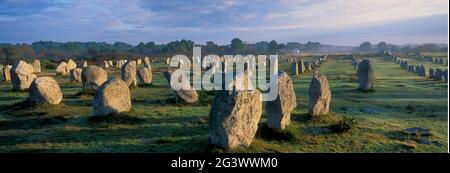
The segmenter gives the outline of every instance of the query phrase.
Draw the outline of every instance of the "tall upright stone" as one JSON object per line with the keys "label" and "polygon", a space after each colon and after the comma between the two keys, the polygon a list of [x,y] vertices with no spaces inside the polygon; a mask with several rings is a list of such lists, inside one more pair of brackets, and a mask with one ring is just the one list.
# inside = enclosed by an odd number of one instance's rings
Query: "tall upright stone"
{"label": "tall upright stone", "polygon": [[35,79],[32,83],[30,87],[28,101],[29,102],[33,104],[51,104],[55,105],[60,103],[62,101],[63,95],[63,94],[57,82],[51,77],[40,77]]}
{"label": "tall upright stone", "polygon": [[142,64],[142,60],[143,59],[139,58],[137,60],[137,65],[141,65]]}
{"label": "tall upright stone", "polygon": [[328,114],[330,106],[331,98],[331,92],[329,88],[329,84],[327,79],[325,75],[324,75],[318,71],[315,71],[312,78],[309,88],[309,104],[308,109],[309,115],[313,116],[317,116],[325,114]]}
{"label": "tall upright stone", "polygon": [[109,68],[109,64],[108,61],[104,61],[103,64],[104,64],[104,68]]}
{"label": "tall upright stone", "polygon": [[18,60],[13,66],[11,70],[11,79],[13,87],[11,88],[15,91],[30,89],[29,88],[32,82],[37,76],[33,73],[34,71],[33,66],[25,62],[26,61]]}
{"label": "tall upright stone", "polygon": [[354,56],[352,59],[352,64],[356,69],[358,66],[358,62],[356,58]]}
{"label": "tall upright stone", "polygon": [[41,71],[41,65],[40,60],[36,59],[35,59],[32,64],[34,71],[34,73],[40,73]]}
{"label": "tall upright stone", "polygon": [[150,61],[148,57],[145,57],[144,60],[144,65],[145,67],[150,66]]}
{"label": "tall upright stone", "polygon": [[73,82],[82,82],[82,69],[80,68],[74,68],[76,69],[72,69],[70,72],[70,81]]}
{"label": "tall upright stone", "polygon": [[305,65],[303,61],[299,61],[298,65],[298,69],[299,73],[303,74],[306,70],[305,69]]}
{"label": "tall upright stone", "polygon": [[77,66],[77,64],[71,59],[69,59],[67,63],[66,72],[67,73],[69,73],[71,70],[76,68]]}
{"label": "tall upright stone", "polygon": [[86,90],[95,90],[107,80],[107,72],[103,69],[97,66],[90,66],[84,69],[83,68],[81,78],[82,76],[83,89]]}
{"label": "tall upright stone", "polygon": [[429,76],[428,75],[429,79],[434,79],[435,76],[433,75],[435,75],[434,68],[430,67],[429,70],[429,74],[428,72]]}
{"label": "tall upright stone", "polygon": [[434,79],[438,81],[443,81],[444,80],[443,76],[443,72],[440,68],[436,68],[435,71]]}
{"label": "tall upright stone", "polygon": [[217,94],[209,114],[209,135],[211,144],[225,148],[233,149],[239,147],[247,147],[251,144],[257,129],[262,112],[262,108],[261,93],[257,90],[221,90]]}
{"label": "tall upright stone", "polygon": [[121,79],[114,78],[114,79],[109,80],[102,84],[96,91],[94,96],[93,105],[93,116],[97,116],[116,115],[128,111],[131,109],[131,98],[130,91],[127,84]]}
{"label": "tall upright stone", "polygon": [[66,62],[62,62],[57,66],[56,70],[56,74],[59,75],[67,75],[68,73],[67,68],[67,64]]}
{"label": "tall upright stone", "polygon": [[[169,83],[170,86],[172,82],[173,83],[176,83],[181,82],[180,85],[180,89],[178,90],[176,90],[172,88],[174,93],[177,100],[180,100],[180,97],[184,102],[189,103],[196,103],[198,100],[198,95],[196,91],[190,84],[187,78],[184,74],[185,73],[181,73],[175,74],[177,73],[170,70],[163,74],[166,79]],[[174,77],[173,79],[172,76],[174,74],[178,76],[178,78]]]}
{"label": "tall upright stone", "polygon": [[373,86],[375,81],[375,76],[373,67],[373,63],[368,59],[365,59],[359,63],[358,68],[357,74],[359,83],[359,89],[363,91],[368,91],[373,90]]}
{"label": "tall upright stone", "polygon": [[122,67],[121,62],[120,60],[116,60],[116,68],[121,68]]}
{"label": "tall upright stone", "polygon": [[127,86],[137,86],[137,81],[136,74],[137,70],[136,66],[136,62],[131,60],[127,62],[122,66],[121,73],[121,77],[123,81],[129,85]]}
{"label": "tall upright stone", "polygon": [[447,69],[443,71],[443,78],[445,79],[442,79],[446,82],[448,82],[448,69]]}
{"label": "tall upright stone", "polygon": [[4,82],[5,81],[11,81],[11,72],[10,74],[12,67],[11,65],[6,65],[3,69]]}
{"label": "tall upright stone", "polygon": [[298,69],[298,65],[297,62],[293,62],[295,63],[292,63],[291,68],[291,74],[294,75],[298,75],[299,73]]}
{"label": "tall upright stone", "polygon": [[408,65],[408,70],[406,71],[413,73],[415,73],[416,69],[414,65]]}
{"label": "tall upright stone", "polygon": [[418,66],[418,67],[416,71],[416,74],[420,76],[427,77],[427,74],[424,66],[422,65]]}
{"label": "tall upright stone", "polygon": [[152,81],[152,73],[151,68],[145,67],[143,67],[138,70],[138,78],[141,85],[150,84]]}
{"label": "tall upright stone", "polygon": [[293,83],[291,79],[288,74],[282,71],[278,71],[278,94],[276,99],[272,101],[265,102],[265,109],[267,116],[267,123],[268,127],[275,129],[284,129],[290,122],[291,113],[295,108],[297,106],[295,93]]}
{"label": "tall upright stone", "polygon": [[88,65],[87,61],[84,61],[83,66],[84,68],[88,67]]}

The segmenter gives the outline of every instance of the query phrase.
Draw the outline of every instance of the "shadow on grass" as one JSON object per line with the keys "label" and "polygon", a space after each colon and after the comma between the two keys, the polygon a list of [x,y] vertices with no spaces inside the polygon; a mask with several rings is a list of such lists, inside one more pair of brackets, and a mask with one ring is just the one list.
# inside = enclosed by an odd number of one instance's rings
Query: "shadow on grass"
{"label": "shadow on grass", "polygon": [[297,138],[295,134],[294,133],[293,129],[287,128],[286,128],[283,130],[273,129],[269,127],[265,124],[261,125],[260,125],[255,136],[262,139],[266,140],[270,140],[270,141],[274,140],[279,141],[287,141],[292,142],[297,140]]}
{"label": "shadow on grass", "polygon": [[66,122],[67,120],[66,118],[61,116],[56,116],[58,117],[48,117],[44,118],[40,117],[30,118],[17,120],[1,121],[0,122],[0,130],[27,130],[41,128],[46,127],[44,126],[59,124]]}
{"label": "shadow on grass", "polygon": [[132,125],[135,124],[139,124],[145,122],[145,119],[132,116],[125,114],[118,114],[120,115],[115,115],[97,116],[92,116],[88,118],[88,122],[91,124],[105,124],[103,123],[112,124],[128,124]]}
{"label": "shadow on grass", "polygon": [[75,95],[75,96],[80,97],[93,97],[95,94],[95,90],[87,89],[85,89],[81,91],[76,94]]}

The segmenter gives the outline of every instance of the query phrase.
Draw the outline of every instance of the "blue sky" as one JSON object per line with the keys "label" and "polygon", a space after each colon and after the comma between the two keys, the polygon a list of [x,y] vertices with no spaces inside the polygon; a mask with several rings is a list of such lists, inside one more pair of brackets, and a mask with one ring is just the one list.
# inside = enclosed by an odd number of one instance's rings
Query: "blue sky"
{"label": "blue sky", "polygon": [[189,0],[76,0],[0,0],[0,42],[19,43],[28,43],[40,40],[47,40],[64,42],[71,41],[102,41],[109,42],[122,41],[134,44],[151,41],[162,43],[182,39],[190,39],[198,43],[213,41],[220,44],[228,44],[232,38],[237,37],[249,42],[276,40],[280,42],[299,41],[297,42],[318,41],[328,44],[343,45],[357,45],[365,40],[373,42],[385,41],[396,44],[415,43],[448,43],[448,0],[308,0]]}

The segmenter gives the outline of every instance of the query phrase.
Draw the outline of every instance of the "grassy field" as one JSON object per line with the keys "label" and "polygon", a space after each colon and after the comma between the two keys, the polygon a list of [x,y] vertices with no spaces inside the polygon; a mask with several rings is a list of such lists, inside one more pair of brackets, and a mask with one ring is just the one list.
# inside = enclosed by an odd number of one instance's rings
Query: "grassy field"
{"label": "grassy field", "polygon": [[[428,80],[400,69],[399,65],[383,57],[370,57],[375,63],[376,82],[375,92],[365,93],[358,91],[355,70],[351,65],[351,56],[329,56],[327,62],[320,67],[320,71],[326,74],[332,91],[331,113],[323,118],[311,120],[307,114],[308,90],[312,72],[301,74],[298,78],[293,77],[298,106],[292,113],[292,123],[285,131],[275,133],[264,128],[266,114],[263,113],[258,132],[251,146],[229,151],[211,147],[208,142],[208,115],[214,95],[201,92],[201,101],[196,105],[173,104],[173,96],[168,84],[160,72],[165,69],[166,64],[153,64],[153,84],[131,89],[133,109],[122,116],[110,118],[92,118],[92,96],[77,95],[81,88],[81,83],[70,83],[67,77],[56,77],[64,93],[64,99],[62,105],[52,106],[29,107],[20,103],[29,95],[25,92],[11,92],[11,84],[2,81],[0,85],[0,152],[447,152],[448,120],[447,101],[448,85],[445,83]],[[344,117],[353,117],[358,122],[354,128],[344,133],[333,133],[328,127]],[[432,136],[428,137],[404,135],[401,130],[410,127],[424,127],[432,130]],[[280,61],[280,69],[290,72],[290,64]],[[117,69],[108,71],[110,77],[120,75]],[[52,75],[51,71],[45,71],[42,75]]]}

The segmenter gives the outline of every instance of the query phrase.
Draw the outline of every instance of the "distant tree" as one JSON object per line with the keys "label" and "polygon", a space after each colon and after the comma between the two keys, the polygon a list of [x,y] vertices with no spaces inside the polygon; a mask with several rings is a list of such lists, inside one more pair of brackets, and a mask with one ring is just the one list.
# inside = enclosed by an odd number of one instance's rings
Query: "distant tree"
{"label": "distant tree", "polygon": [[278,47],[279,49],[278,43],[274,40],[273,40],[269,43],[268,48],[268,54],[277,54],[278,52]]}
{"label": "distant tree", "polygon": [[303,51],[312,52],[320,51],[321,45],[319,42],[311,42],[309,41],[301,47],[302,52]]}
{"label": "distant tree", "polygon": [[211,41],[206,42],[206,45],[203,46],[202,49],[202,53],[203,55],[201,56],[205,56],[211,54],[216,54],[220,55],[223,53],[220,50],[219,46],[213,42]]}
{"label": "distant tree", "polygon": [[269,42],[265,41],[260,41],[262,42],[258,42],[254,44],[252,44],[252,46],[256,51],[257,54],[266,54],[269,47]]}
{"label": "distant tree", "polygon": [[392,51],[390,52],[399,52],[400,50],[401,49],[397,46],[392,44],[390,44],[388,45],[390,50]]}
{"label": "distant tree", "polygon": [[381,42],[377,44],[377,50],[381,52],[385,52],[383,51],[388,52],[389,50],[389,45],[385,42]]}
{"label": "distant tree", "polygon": [[243,41],[242,40],[238,38],[234,38],[233,40],[232,38],[231,45],[232,52],[230,53],[236,54],[240,54],[244,53],[245,49],[245,45]]}
{"label": "distant tree", "polygon": [[418,49],[418,51],[423,52],[430,52],[439,51],[441,49],[438,45],[430,43],[426,44],[424,44],[419,46]]}
{"label": "distant tree", "polygon": [[362,52],[371,52],[372,48],[372,44],[369,42],[364,42],[359,46],[359,50]]}
{"label": "distant tree", "polygon": [[5,50],[4,48],[0,47],[0,60],[5,59],[6,59],[6,55]]}
{"label": "distant tree", "polygon": [[300,49],[303,45],[301,43],[295,42],[288,42],[286,45],[286,49],[291,50]]}

